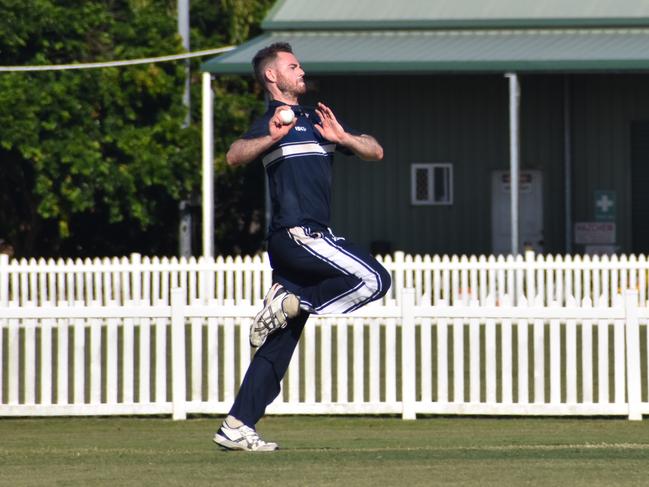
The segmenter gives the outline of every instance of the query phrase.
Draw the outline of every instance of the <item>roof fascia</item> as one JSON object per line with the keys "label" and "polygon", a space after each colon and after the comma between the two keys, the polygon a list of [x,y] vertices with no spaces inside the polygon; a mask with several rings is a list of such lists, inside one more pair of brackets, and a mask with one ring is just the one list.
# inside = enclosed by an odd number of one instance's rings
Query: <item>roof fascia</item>
{"label": "roof fascia", "polygon": [[475,29],[512,28],[577,27],[628,27],[649,26],[649,18],[555,18],[533,19],[528,18],[508,19],[457,19],[423,20],[367,21],[356,20],[342,21],[264,21],[261,25],[265,31],[285,30],[296,31],[321,30],[373,30],[400,29],[404,30],[413,29]]}
{"label": "roof fascia", "polygon": [[[611,72],[645,72],[649,70],[649,60],[590,60],[586,61],[576,60],[554,61],[482,61],[407,62],[387,63],[383,62],[351,63],[305,63],[304,67],[309,75],[365,75],[388,74],[422,74],[445,73],[503,73],[512,71],[522,73],[537,73],[541,72],[554,73]],[[218,74],[252,75],[249,63],[237,63],[228,65],[218,64],[209,67],[206,71]]]}

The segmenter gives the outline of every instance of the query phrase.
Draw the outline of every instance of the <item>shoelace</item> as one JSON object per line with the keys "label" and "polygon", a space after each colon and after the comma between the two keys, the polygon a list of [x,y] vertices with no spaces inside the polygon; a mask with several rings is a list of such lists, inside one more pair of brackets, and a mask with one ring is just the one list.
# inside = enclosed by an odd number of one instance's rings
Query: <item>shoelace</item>
{"label": "shoelace", "polygon": [[[263,313],[260,319],[262,326],[269,331],[272,331],[282,326],[282,322],[286,322],[288,316],[283,307],[283,302],[287,295],[286,291],[282,290],[278,293],[274,294],[266,305]],[[270,304],[278,295],[282,296],[278,309],[273,310]],[[280,313],[283,318],[281,322],[279,317]]]}
{"label": "shoelace", "polygon": [[258,436],[255,430],[245,425],[239,428],[241,433],[248,442],[254,445],[262,445],[266,443]]}

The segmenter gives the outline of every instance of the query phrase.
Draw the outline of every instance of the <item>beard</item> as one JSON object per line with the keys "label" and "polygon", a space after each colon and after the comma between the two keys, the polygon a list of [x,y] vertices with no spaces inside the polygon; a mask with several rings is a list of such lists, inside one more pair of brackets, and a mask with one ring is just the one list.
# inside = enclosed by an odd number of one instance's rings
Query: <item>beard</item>
{"label": "beard", "polygon": [[279,91],[285,94],[297,97],[299,95],[303,95],[306,91],[306,84],[303,78],[300,80],[290,81],[283,77],[279,77],[276,83],[276,85]]}

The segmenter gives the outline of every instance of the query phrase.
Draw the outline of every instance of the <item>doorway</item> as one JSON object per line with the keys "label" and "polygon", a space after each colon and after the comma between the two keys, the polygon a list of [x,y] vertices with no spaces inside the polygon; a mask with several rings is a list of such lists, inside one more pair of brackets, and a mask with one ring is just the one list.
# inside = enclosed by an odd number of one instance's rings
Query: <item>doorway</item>
{"label": "doorway", "polygon": [[[522,170],[519,175],[519,252],[523,253],[526,250],[533,250],[538,253],[542,253],[544,244],[543,239],[543,195],[542,172],[538,170]],[[492,252],[497,255],[511,253],[511,234],[510,171],[493,171],[492,176]]]}
{"label": "doorway", "polygon": [[631,216],[632,252],[636,254],[649,254],[649,121],[631,123]]}

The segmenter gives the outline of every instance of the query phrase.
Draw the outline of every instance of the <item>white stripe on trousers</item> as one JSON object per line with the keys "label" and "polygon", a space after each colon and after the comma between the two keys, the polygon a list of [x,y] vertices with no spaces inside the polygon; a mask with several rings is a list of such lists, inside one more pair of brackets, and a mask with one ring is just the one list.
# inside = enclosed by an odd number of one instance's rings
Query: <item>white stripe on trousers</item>
{"label": "white stripe on trousers", "polygon": [[324,303],[313,310],[316,314],[332,314],[349,312],[370,301],[381,288],[380,276],[377,272],[359,258],[337,245],[331,240],[327,238],[310,236],[303,227],[294,227],[287,230],[295,242],[316,258],[331,266],[345,275],[352,275],[360,279],[361,283]]}

